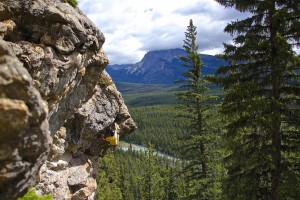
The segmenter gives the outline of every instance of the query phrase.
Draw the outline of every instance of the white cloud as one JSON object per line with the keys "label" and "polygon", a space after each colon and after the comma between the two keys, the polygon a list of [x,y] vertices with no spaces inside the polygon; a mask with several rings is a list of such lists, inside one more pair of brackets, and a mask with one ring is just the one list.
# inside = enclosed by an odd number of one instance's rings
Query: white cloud
{"label": "white cloud", "polygon": [[104,34],[106,38],[104,49],[108,55],[111,64],[120,64],[135,63],[141,60],[143,56],[147,51],[174,48],[181,48],[185,37],[184,34],[189,23],[189,19],[193,19],[194,25],[197,26],[198,36],[197,36],[200,52],[205,53],[214,54],[223,52],[222,46],[223,42],[227,42],[231,39],[229,35],[222,32],[227,23],[244,15],[230,9],[225,9],[212,0],[125,0],[79,0],[79,7],[96,25]]}

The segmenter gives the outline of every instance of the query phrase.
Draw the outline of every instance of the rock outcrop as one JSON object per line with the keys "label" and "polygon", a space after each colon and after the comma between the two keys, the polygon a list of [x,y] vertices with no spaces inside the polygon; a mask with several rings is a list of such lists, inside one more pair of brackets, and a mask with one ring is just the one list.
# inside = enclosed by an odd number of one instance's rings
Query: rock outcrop
{"label": "rock outcrop", "polygon": [[48,113],[47,106],[34,86],[30,75],[20,62],[4,42],[0,40],[0,129],[1,130],[0,137],[0,195],[1,199],[15,199],[18,194],[22,193],[29,187],[34,186],[38,171],[41,165],[46,161],[49,150],[49,146],[51,139],[48,132],[49,128],[47,119]]}
{"label": "rock outcrop", "polygon": [[1,0],[0,5],[0,129],[0,193],[1,199],[14,199],[24,193],[30,187],[34,186],[40,194],[51,193],[55,199],[93,199],[95,194],[98,157],[106,151],[109,145],[104,139],[110,127],[114,124],[119,127],[118,131],[121,136],[132,132],[136,127],[121,96],[110,77],[105,71],[108,61],[102,47],[105,40],[104,36],[86,16],[78,9],[58,0]]}

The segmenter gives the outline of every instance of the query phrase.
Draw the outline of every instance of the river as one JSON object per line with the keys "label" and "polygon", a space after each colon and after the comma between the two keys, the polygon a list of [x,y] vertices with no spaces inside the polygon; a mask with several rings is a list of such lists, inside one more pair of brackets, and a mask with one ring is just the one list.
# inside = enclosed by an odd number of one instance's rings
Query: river
{"label": "river", "polygon": [[[148,151],[148,148],[147,147],[135,144],[131,144],[125,142],[123,141],[122,140],[118,146],[118,148],[124,151],[128,151],[130,147],[130,145],[131,145],[132,150],[137,151]],[[167,154],[163,153],[159,151],[154,150],[154,154],[159,156],[161,157],[165,157],[171,160],[176,160],[176,158]]]}

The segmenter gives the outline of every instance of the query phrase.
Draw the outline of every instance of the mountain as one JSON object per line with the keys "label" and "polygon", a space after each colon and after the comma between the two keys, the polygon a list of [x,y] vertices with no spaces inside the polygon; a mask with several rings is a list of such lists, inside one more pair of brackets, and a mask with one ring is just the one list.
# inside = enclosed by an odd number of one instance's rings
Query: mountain
{"label": "mountain", "polygon": [[[175,49],[161,50],[151,51],[146,54],[141,61],[134,64],[112,65],[108,65],[106,69],[111,76],[115,82],[128,82],[133,83],[156,84],[172,84],[176,80],[181,79],[181,75],[186,69],[181,65],[182,61],[177,56],[187,56],[187,53],[182,49],[177,48]],[[201,54],[202,62],[203,60],[204,66],[202,72],[205,75],[214,73],[219,66],[227,63],[225,61],[214,56],[209,55]]]}

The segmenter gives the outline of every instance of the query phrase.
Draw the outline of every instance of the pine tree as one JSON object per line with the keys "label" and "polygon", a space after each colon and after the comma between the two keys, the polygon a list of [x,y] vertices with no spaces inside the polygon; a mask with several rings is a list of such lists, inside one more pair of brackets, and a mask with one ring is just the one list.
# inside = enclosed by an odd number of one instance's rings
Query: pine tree
{"label": "pine tree", "polygon": [[299,38],[300,34],[300,2],[291,0],[254,0],[250,1],[234,0],[215,0],[225,7],[232,7],[241,12],[248,12],[250,16],[243,20],[238,20],[227,25],[224,31],[236,36],[233,44],[225,44],[225,49],[223,57],[230,65],[219,68],[217,72],[218,76],[217,81],[222,84],[226,93],[222,108],[222,112],[228,121],[226,129],[227,153],[225,160],[228,176],[224,183],[224,191],[228,199],[269,199],[273,200],[284,199],[300,199],[299,188],[300,176],[300,152],[299,148],[300,138],[300,117],[299,113],[300,93],[299,72],[300,60],[293,48],[299,48],[300,44]]}
{"label": "pine tree", "polygon": [[161,176],[163,180],[163,182],[164,190],[162,199],[169,200],[174,200],[179,199],[178,194],[179,193],[178,188],[175,172],[175,163],[173,160],[170,164],[170,160],[166,157],[164,157],[161,161],[161,162],[160,166],[165,165],[161,171]]}
{"label": "pine tree", "polygon": [[167,200],[173,200],[178,199],[178,197],[176,189],[175,180],[175,176],[173,168],[172,167],[169,169],[168,180],[166,194]]}
{"label": "pine tree", "polygon": [[98,175],[97,180],[97,200],[122,200],[122,194],[120,186],[120,172],[121,174],[120,168],[117,164],[117,163],[114,156],[115,155],[110,152],[102,158],[100,158],[99,165]]}
{"label": "pine tree", "polygon": [[142,182],[143,187],[142,191],[143,199],[148,200],[157,200],[162,199],[163,194],[162,183],[162,179],[159,173],[160,171],[158,167],[157,163],[155,159],[156,157],[154,154],[154,150],[152,145],[148,144],[148,150],[144,153],[146,154],[145,156],[143,165],[145,169],[144,170],[142,175],[142,179],[143,183]]}
{"label": "pine tree", "polygon": [[212,132],[209,124],[211,119],[210,112],[212,107],[211,102],[215,97],[206,94],[209,89],[206,85],[209,84],[201,74],[201,70],[203,66],[196,42],[196,38],[197,32],[192,20],[190,22],[185,33],[184,48],[188,56],[181,56],[182,66],[187,68],[187,71],[182,74],[183,79],[175,82],[181,84],[180,87],[184,91],[177,93],[177,97],[183,103],[179,105],[181,112],[179,116],[188,120],[187,130],[189,134],[180,140],[182,143],[180,146],[180,153],[183,159],[188,161],[186,167],[183,169],[190,187],[189,196],[190,199],[217,199],[220,192],[216,179],[217,173],[215,171],[216,167],[214,166],[218,157],[215,149],[217,142],[217,133]]}

